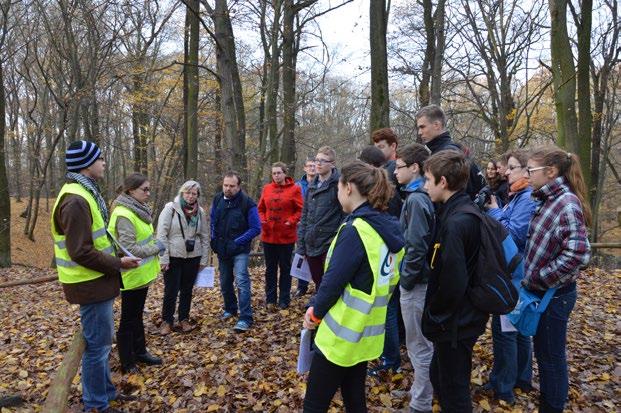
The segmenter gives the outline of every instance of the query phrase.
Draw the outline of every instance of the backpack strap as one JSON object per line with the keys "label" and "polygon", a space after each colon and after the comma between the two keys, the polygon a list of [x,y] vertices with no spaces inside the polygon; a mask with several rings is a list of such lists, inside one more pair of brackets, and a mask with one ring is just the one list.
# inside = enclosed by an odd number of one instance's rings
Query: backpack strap
{"label": "backpack strap", "polygon": [[544,295],[539,304],[536,311],[539,313],[543,313],[546,309],[554,295],[557,289],[555,288],[549,288]]}

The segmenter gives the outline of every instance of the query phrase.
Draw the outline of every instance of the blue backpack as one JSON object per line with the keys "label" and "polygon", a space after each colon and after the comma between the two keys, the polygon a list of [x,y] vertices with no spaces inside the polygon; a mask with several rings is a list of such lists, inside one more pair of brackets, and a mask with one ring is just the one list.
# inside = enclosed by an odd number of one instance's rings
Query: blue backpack
{"label": "blue backpack", "polygon": [[473,204],[466,207],[458,209],[462,212],[474,215],[480,220],[480,233],[481,241],[475,275],[469,285],[467,294],[475,307],[486,313],[498,315],[509,314],[517,304],[519,298],[517,286],[523,275],[523,268],[522,257],[518,252],[518,248],[507,230],[501,223],[490,217],[481,213]]}

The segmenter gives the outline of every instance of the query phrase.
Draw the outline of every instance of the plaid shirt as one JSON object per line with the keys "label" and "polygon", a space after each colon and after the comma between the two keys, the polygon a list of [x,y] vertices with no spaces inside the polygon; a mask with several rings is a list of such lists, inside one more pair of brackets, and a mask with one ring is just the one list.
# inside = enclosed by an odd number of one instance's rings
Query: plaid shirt
{"label": "plaid shirt", "polygon": [[590,259],[590,248],[582,210],[580,202],[576,195],[570,191],[564,177],[559,177],[532,193],[534,198],[540,201],[529,227],[525,255],[525,277],[522,282],[528,289],[544,291],[550,288],[558,288],[566,286],[577,279],[581,268],[587,265]]}

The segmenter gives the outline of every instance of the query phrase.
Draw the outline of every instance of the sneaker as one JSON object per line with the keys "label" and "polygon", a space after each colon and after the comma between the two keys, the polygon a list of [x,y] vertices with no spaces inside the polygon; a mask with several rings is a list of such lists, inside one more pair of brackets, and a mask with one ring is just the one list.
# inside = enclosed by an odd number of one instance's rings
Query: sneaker
{"label": "sneaker", "polygon": [[244,320],[239,320],[235,325],[233,329],[237,332],[244,332],[249,330],[250,328],[250,323]]}
{"label": "sneaker", "polygon": [[220,318],[223,321],[227,320],[235,316],[236,315],[232,313],[227,311],[224,311]]}
{"label": "sneaker", "polygon": [[293,297],[298,298],[303,296],[307,294],[307,291],[303,290],[297,290],[293,295]]}

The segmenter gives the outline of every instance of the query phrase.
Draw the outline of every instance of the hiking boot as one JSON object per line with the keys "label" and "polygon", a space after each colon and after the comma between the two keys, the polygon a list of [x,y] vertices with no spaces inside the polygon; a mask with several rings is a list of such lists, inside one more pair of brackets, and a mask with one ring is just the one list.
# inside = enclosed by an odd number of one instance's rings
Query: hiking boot
{"label": "hiking boot", "polygon": [[190,320],[182,320],[180,323],[180,327],[183,333],[188,333],[195,329],[196,326],[191,325],[189,321]]}
{"label": "hiking boot", "polygon": [[151,354],[147,351],[144,352],[146,353],[136,355],[135,358],[137,362],[142,363],[148,365],[161,365],[162,363],[162,359]]}
{"label": "hiking boot", "polygon": [[159,334],[163,336],[169,335],[172,331],[172,326],[171,324],[167,322],[163,322],[160,329]]}

